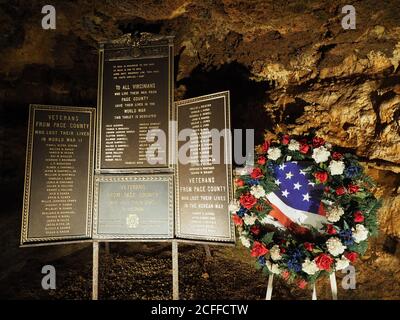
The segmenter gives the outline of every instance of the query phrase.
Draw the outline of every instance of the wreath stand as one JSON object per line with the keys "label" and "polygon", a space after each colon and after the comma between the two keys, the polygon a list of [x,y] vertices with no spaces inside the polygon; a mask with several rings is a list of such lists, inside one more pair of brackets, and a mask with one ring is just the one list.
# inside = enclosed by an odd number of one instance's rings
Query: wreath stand
{"label": "wreath stand", "polygon": [[[332,295],[332,300],[337,300],[337,283],[336,279],[335,272],[334,272],[330,274],[330,284]],[[273,281],[274,275],[270,274],[268,278],[268,282],[265,300],[271,300],[272,296],[273,286]],[[317,296],[315,284],[313,285],[312,300],[317,300]]]}
{"label": "wreath stand", "polygon": [[[172,296],[173,300],[179,300],[179,274],[178,251],[178,241],[172,239],[172,285],[173,289],[172,292]],[[99,261],[99,241],[93,241],[93,257],[92,280],[92,300],[98,300],[98,283]],[[335,272],[330,274],[330,283],[332,295],[332,300],[337,300],[337,283],[336,279]],[[265,300],[271,300],[272,296],[273,286],[273,281],[274,275],[270,274],[268,278],[268,282]],[[207,258],[211,258],[211,254],[209,246],[206,243],[204,246]],[[317,296],[315,284],[313,285],[312,300],[317,300]],[[109,253],[107,249],[106,248],[106,253],[110,254]]]}

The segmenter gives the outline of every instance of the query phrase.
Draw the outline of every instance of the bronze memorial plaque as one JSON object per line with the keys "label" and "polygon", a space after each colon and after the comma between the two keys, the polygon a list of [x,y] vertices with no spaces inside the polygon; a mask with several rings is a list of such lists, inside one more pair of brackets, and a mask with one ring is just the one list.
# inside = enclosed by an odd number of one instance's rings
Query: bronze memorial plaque
{"label": "bronze memorial plaque", "polygon": [[[178,129],[178,140],[177,144],[179,156],[176,173],[176,234],[178,238],[197,240],[229,242],[234,242],[234,230],[228,207],[232,197],[231,154],[230,122],[229,105],[229,92],[223,92],[176,102]],[[215,147],[211,148],[215,142]]]}
{"label": "bronze memorial plaque", "polygon": [[173,208],[174,204],[173,199],[173,174],[141,175],[98,175],[95,177],[94,200],[93,223],[93,238],[110,240],[115,239],[133,240],[154,239],[169,239],[173,238]]}
{"label": "bronze memorial plaque", "polygon": [[[99,52],[98,127],[97,155],[96,168],[96,173],[127,173],[154,170],[155,171],[172,171],[170,140],[170,122],[173,118],[173,37],[165,36],[156,36],[144,33],[134,39],[127,35],[120,39],[112,42],[101,44]],[[159,132],[162,136],[158,137]]]}
{"label": "bronze memorial plaque", "polygon": [[89,108],[30,105],[26,163],[25,184],[21,238],[21,244],[78,239],[86,239],[91,237],[92,195],[92,190],[94,163],[94,140],[95,108]]}

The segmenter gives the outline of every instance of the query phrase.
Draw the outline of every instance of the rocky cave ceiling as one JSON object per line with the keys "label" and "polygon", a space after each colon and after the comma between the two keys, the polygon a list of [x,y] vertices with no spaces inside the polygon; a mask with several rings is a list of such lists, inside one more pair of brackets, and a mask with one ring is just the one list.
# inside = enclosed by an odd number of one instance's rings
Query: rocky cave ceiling
{"label": "rocky cave ceiling", "polygon": [[[300,134],[313,130],[332,143],[354,150],[371,169],[371,174],[382,183],[377,193],[385,196],[385,213],[381,218],[387,233],[398,237],[400,233],[399,209],[400,138],[399,134],[400,98],[400,18],[399,1],[354,1],[357,22],[355,30],[344,30],[341,25],[341,9],[348,1],[330,1],[208,0],[192,1],[188,0],[98,1],[51,1],[57,12],[57,30],[42,30],[41,25],[43,1],[0,1],[0,23],[2,30],[0,37],[0,109],[2,121],[2,150],[9,150],[1,159],[3,168],[7,168],[2,177],[3,184],[16,179],[15,172],[23,172],[27,105],[33,103],[90,106],[96,105],[97,83],[97,41],[116,38],[125,33],[145,32],[175,35],[175,75],[176,79],[175,100],[229,89],[232,97],[233,128],[255,128],[260,139],[264,128],[273,133],[281,131]],[[10,148],[11,144],[18,145],[22,148]]]}

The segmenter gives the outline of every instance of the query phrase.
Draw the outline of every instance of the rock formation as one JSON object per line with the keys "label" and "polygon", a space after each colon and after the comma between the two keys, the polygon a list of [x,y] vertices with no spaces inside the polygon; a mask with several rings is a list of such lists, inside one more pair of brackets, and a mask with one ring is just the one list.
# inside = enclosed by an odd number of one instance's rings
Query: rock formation
{"label": "rock formation", "polygon": [[[285,132],[300,134],[313,130],[328,141],[356,153],[378,183],[375,193],[384,199],[380,215],[381,234],[371,247],[371,259],[364,262],[385,269],[390,274],[395,271],[399,282],[400,194],[400,13],[398,0],[355,2],[356,16],[356,30],[344,30],[341,25],[341,9],[349,1],[285,0],[177,0],[51,1],[57,12],[56,30],[43,30],[41,26],[43,1],[0,2],[0,22],[2,29],[0,40],[0,122],[0,163],[1,169],[0,189],[6,200],[4,214],[16,214],[21,205],[28,103],[92,106],[96,105],[97,83],[97,41],[119,37],[122,33],[147,32],[175,35],[175,73],[176,81],[175,100],[227,89],[231,91],[233,128],[256,128],[258,141],[266,128],[270,133]],[[368,273],[363,277],[375,277]],[[366,272],[375,272],[370,268]]]}

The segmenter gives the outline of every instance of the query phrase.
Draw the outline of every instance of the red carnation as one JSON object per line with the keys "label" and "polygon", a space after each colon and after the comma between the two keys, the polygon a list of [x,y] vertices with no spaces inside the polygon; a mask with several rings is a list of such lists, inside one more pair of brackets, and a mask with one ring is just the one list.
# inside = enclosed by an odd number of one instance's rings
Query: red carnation
{"label": "red carnation", "polygon": [[262,150],[265,154],[267,152],[270,146],[270,142],[269,141],[265,141],[262,146]]}
{"label": "red carnation", "polygon": [[337,152],[333,152],[332,154],[332,158],[335,160],[340,160],[343,156],[341,153]]}
{"label": "red carnation", "polygon": [[237,179],[235,180],[236,186],[241,187],[244,185],[244,181],[241,179]]}
{"label": "red carnation", "polygon": [[355,193],[359,191],[359,186],[355,185],[352,185],[352,184],[348,186],[348,189],[350,193]]}
{"label": "red carnation", "polygon": [[354,222],[358,223],[363,222],[365,218],[364,217],[364,216],[361,211],[357,211],[355,212],[354,213]]}
{"label": "red carnation", "polygon": [[357,260],[358,256],[359,255],[355,252],[347,252],[343,255],[352,263],[353,263]]}
{"label": "red carnation", "polygon": [[334,228],[332,224],[328,224],[327,227],[327,228],[326,232],[331,235],[336,234],[337,232],[335,228]]}
{"label": "red carnation", "polygon": [[281,142],[284,146],[285,145],[289,144],[290,139],[289,135],[285,134],[287,135],[283,135]]}
{"label": "red carnation", "polygon": [[260,232],[260,228],[257,226],[253,225],[250,229],[250,230],[253,234],[257,236],[257,234],[258,236]]}
{"label": "red carnation", "polygon": [[284,254],[285,252],[286,254],[286,249],[282,247],[280,247],[280,253]]}
{"label": "red carnation", "polygon": [[310,146],[308,144],[304,143],[305,144],[301,143],[299,151],[301,152],[299,153],[306,154],[307,154],[310,148]]}
{"label": "red carnation", "polygon": [[346,193],[346,189],[342,186],[342,187],[337,188],[335,191],[337,195],[342,195]]}
{"label": "red carnation", "polygon": [[334,260],[330,255],[325,253],[322,253],[316,257],[315,260],[315,261],[317,265],[320,270],[330,270],[332,264]]}
{"label": "red carnation", "polygon": [[324,171],[325,172],[315,172],[314,175],[317,181],[319,181],[321,183],[325,183],[328,179],[328,173]]}
{"label": "red carnation", "polygon": [[257,200],[254,196],[249,193],[243,195],[241,195],[239,200],[241,205],[247,209],[250,209],[256,204]]}
{"label": "red carnation", "polygon": [[323,138],[315,137],[314,137],[312,141],[313,147],[317,148],[325,144],[325,140]]}
{"label": "red carnation", "polygon": [[265,165],[266,161],[266,158],[264,156],[260,156],[257,161],[258,164],[261,165]]}
{"label": "red carnation", "polygon": [[264,176],[263,175],[263,174],[261,169],[259,168],[254,168],[251,173],[251,178],[254,179],[258,179]]}
{"label": "red carnation", "polygon": [[264,255],[268,253],[269,251],[263,244],[257,241],[255,241],[253,245],[253,247],[251,251],[251,256],[254,257],[259,257]]}
{"label": "red carnation", "polygon": [[314,244],[307,242],[306,243],[305,241],[304,246],[307,251],[312,251],[314,248]]}
{"label": "red carnation", "polygon": [[288,270],[284,270],[281,274],[282,278],[285,280],[287,280],[289,278],[290,274]]}
{"label": "red carnation", "polygon": [[306,288],[307,284],[307,281],[303,279],[299,280],[297,284],[298,284],[298,287],[302,289]]}
{"label": "red carnation", "polygon": [[239,216],[235,214],[234,216],[233,214],[233,220],[235,225],[240,226],[244,225],[243,224],[243,219]]}

